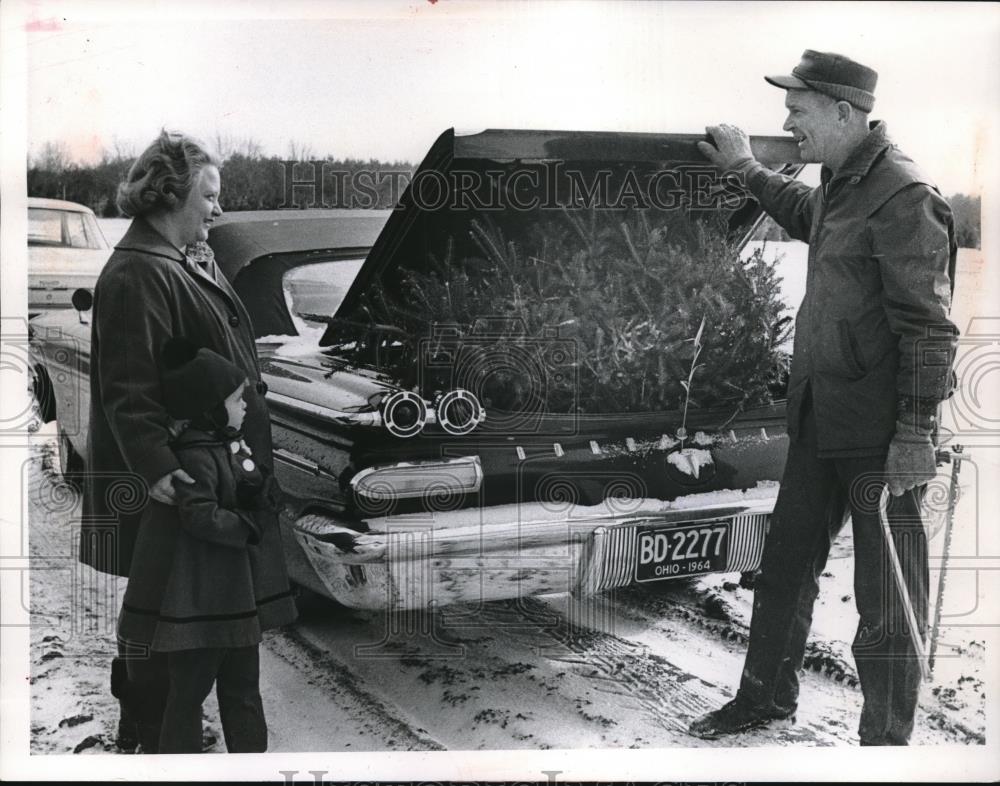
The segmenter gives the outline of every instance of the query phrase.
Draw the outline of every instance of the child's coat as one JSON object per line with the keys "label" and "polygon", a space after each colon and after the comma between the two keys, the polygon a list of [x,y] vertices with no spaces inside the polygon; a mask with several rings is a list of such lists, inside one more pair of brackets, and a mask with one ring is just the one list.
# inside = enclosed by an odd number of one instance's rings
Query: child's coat
{"label": "child's coat", "polygon": [[119,637],[131,643],[150,645],[156,652],[215,647],[244,647],[260,643],[262,631],[294,621],[296,614],[290,590],[276,515],[270,510],[249,511],[237,509],[237,485],[242,479],[259,485],[261,474],[256,462],[243,442],[225,441],[198,429],[188,429],[172,445],[182,466],[196,483],[175,482],[178,510],[151,500],[141,520],[130,576],[119,621]]}

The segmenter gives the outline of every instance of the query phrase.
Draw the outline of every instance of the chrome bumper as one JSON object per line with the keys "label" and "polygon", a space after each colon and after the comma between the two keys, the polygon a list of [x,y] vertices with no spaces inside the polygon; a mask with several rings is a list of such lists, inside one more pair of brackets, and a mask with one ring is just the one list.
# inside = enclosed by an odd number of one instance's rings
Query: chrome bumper
{"label": "chrome bumper", "polygon": [[[329,596],[348,607],[376,609],[409,609],[564,592],[587,595],[630,584],[635,579],[638,556],[637,539],[640,528],[669,529],[697,522],[726,520],[730,528],[723,572],[739,572],[757,569],[762,558],[764,539],[778,490],[776,484],[748,492],[733,492],[733,500],[657,510],[654,505],[626,513],[585,511],[583,515],[505,521],[438,527],[417,516],[401,516],[378,522],[383,529],[360,534],[329,517],[311,514],[296,520],[292,531]],[[481,514],[478,510],[463,511],[468,519]]]}

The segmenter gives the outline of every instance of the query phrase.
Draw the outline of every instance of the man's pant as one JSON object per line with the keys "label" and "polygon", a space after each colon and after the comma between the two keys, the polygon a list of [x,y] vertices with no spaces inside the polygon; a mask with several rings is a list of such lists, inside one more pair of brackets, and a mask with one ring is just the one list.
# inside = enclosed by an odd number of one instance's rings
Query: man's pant
{"label": "man's pant", "polygon": [[259,688],[259,648],[255,645],[250,647],[193,649],[166,653],[169,686],[159,743],[159,753],[197,753],[202,751],[202,706],[215,682],[222,725],[227,749],[230,753],[263,752],[267,750],[267,730]]}
{"label": "man's pant", "polygon": [[[911,735],[921,676],[880,524],[878,505],[884,482],[884,456],[818,459],[814,416],[809,406],[804,413],[800,438],[790,445],[786,466],[764,550],[761,572],[756,582],[749,646],[739,690],[739,698],[778,714],[789,714],[796,709],[799,689],[797,671],[801,668],[820,576],[826,564],[830,546],[850,511],[853,524],[854,590],[860,622],[852,648],[865,699],[858,734],[863,745],[905,745]],[[922,636],[926,631],[929,574],[926,538],[920,517],[921,488],[897,497],[889,496],[888,519]]]}

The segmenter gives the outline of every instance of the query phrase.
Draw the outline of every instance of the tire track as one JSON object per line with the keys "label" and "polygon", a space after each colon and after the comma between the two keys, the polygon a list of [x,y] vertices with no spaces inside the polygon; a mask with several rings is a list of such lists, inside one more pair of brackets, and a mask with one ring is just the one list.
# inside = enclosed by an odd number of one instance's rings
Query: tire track
{"label": "tire track", "polygon": [[[628,702],[661,728],[678,736],[679,743],[688,746],[704,746],[712,743],[688,736],[686,730],[692,719],[719,706],[721,696],[730,697],[726,689],[678,666],[667,658],[654,652],[647,646],[604,631],[579,626],[566,618],[554,614],[552,608],[536,598],[526,598],[506,604],[487,604],[482,615],[515,630],[512,621],[524,622],[518,636],[537,649],[546,659],[564,664],[596,684],[597,689],[619,705]],[[782,743],[795,743],[825,746],[850,742],[851,738],[846,731],[816,723],[770,727],[764,737],[749,733],[733,744],[746,745],[759,744],[761,739]]]}
{"label": "tire track", "polygon": [[[632,587],[617,595],[614,605],[623,618],[631,618],[663,628],[658,619],[672,619],[697,628],[745,648],[749,642],[749,627],[729,613],[728,604],[718,592],[710,591],[702,595],[682,587],[678,598],[657,595]],[[844,646],[835,642],[811,639],[807,643],[802,671],[814,673],[828,682],[843,685],[860,694],[859,679],[854,665],[838,650]],[[964,744],[985,745],[985,734],[960,721],[939,705],[938,693],[941,687],[931,689],[928,684],[923,692],[920,706],[925,726],[944,733],[952,740]]]}
{"label": "tire track", "polygon": [[[342,665],[354,680],[368,687],[399,716],[417,718],[431,730],[430,735],[450,750],[627,746],[638,739],[631,730],[638,705],[605,702],[593,679],[581,675],[570,664],[538,655],[539,650],[555,643],[538,630],[539,624],[516,611],[508,613],[509,603],[491,603],[476,609],[453,607],[434,615],[438,624],[433,634],[388,640],[379,646],[378,656],[358,654],[358,647],[369,648],[379,632],[377,623],[332,623],[311,620],[300,626],[304,636]],[[657,734],[657,743],[674,744],[678,737],[676,728],[668,734]]]}
{"label": "tire track", "polygon": [[[718,593],[709,593],[702,597],[690,595],[688,600],[655,595],[636,588],[628,588],[617,595],[617,605],[623,615],[638,616],[645,621],[650,617],[676,620],[695,626],[723,640],[744,646],[749,644],[749,628],[730,614],[725,601]],[[836,645],[827,642],[811,639],[807,643],[803,664],[804,668],[836,682],[855,689],[860,686],[855,666],[836,650]]]}
{"label": "tire track", "polygon": [[321,694],[322,698],[335,704],[365,736],[376,737],[384,741],[384,749],[403,750],[447,750],[446,746],[430,735],[427,731],[403,717],[398,707],[391,706],[366,688],[348,666],[332,656],[330,652],[312,643],[293,627],[265,637],[263,647],[298,671],[306,683]]}

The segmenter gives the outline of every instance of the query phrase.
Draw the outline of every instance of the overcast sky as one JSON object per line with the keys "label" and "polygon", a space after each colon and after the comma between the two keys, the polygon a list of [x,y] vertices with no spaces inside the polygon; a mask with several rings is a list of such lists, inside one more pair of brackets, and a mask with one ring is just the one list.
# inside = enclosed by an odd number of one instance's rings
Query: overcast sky
{"label": "overcast sky", "polygon": [[692,132],[718,121],[735,122],[756,133],[781,133],[783,92],[764,83],[763,73],[789,73],[804,48],[839,51],[874,67],[880,73],[874,117],[886,120],[895,139],[948,193],[981,191],[976,169],[986,140],[1000,128],[1000,7],[995,4],[624,3],[598,2],[281,2],[47,2],[31,2],[26,45],[29,151],[49,141],[63,143],[77,160],[88,160],[116,142],[139,150],[164,126],[204,137],[253,138],[267,153],[288,154],[292,141],[321,156],[418,160],[442,129],[495,127]]}

